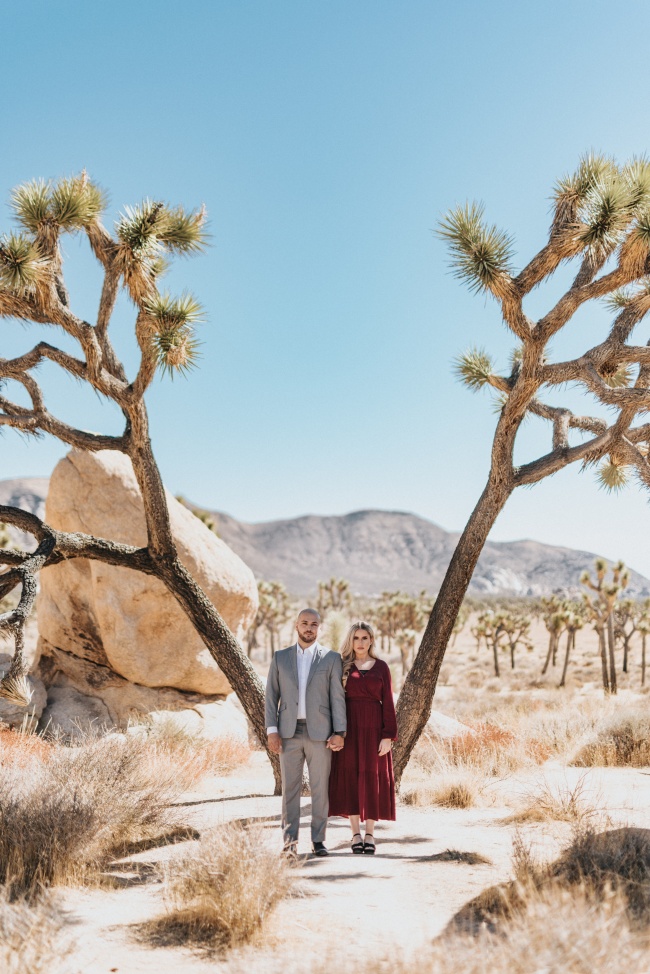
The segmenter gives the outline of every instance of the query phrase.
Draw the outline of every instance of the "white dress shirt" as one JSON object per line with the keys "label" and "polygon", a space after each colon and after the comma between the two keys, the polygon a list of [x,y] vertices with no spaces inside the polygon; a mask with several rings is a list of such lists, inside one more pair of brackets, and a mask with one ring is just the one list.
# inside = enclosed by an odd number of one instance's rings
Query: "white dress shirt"
{"label": "white dress shirt", "polygon": [[[303,649],[297,642],[297,660],[298,682],[298,707],[297,720],[306,720],[306,692],[309,673],[318,643],[315,642],[309,646]],[[267,734],[278,733],[277,726],[267,727]]]}

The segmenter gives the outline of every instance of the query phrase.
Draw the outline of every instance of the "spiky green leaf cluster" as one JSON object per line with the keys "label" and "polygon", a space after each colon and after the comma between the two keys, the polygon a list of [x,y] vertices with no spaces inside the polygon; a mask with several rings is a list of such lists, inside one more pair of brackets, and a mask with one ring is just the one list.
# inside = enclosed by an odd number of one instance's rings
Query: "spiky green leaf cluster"
{"label": "spiky green leaf cluster", "polygon": [[578,233],[578,239],[583,246],[599,257],[608,255],[616,248],[630,222],[632,207],[632,199],[629,186],[616,174],[605,180],[599,181],[586,193],[580,209],[579,216],[581,227]]}
{"label": "spiky green leaf cluster", "polygon": [[614,373],[601,375],[607,386],[613,389],[620,388],[628,388],[633,378],[633,367],[629,364],[623,364],[617,368]]}
{"label": "spiky green leaf cluster", "polygon": [[513,241],[510,236],[496,227],[487,225],[483,220],[484,207],[476,203],[468,203],[452,210],[439,222],[437,234],[448,243],[451,255],[451,264],[455,276],[469,284],[471,290],[497,292],[501,289],[503,282],[510,277],[513,252]]}
{"label": "spiky green leaf cluster", "polygon": [[156,333],[152,338],[152,342],[158,365],[163,373],[167,373],[173,378],[175,372],[186,374],[196,367],[199,359],[199,343],[194,336],[191,328],[181,327]]}
{"label": "spiky green leaf cluster", "polygon": [[32,233],[37,233],[44,224],[49,223],[63,230],[72,231],[87,227],[99,218],[106,205],[106,198],[102,188],[89,180],[86,173],[82,171],[81,175],[50,182],[36,180],[23,184],[12,191],[11,203],[19,223]]}
{"label": "spiky green leaf cluster", "polygon": [[597,472],[597,479],[601,488],[610,491],[617,492],[624,488],[629,483],[629,468],[625,465],[620,464],[609,459],[600,466]]}
{"label": "spiky green leaf cluster", "polygon": [[629,306],[635,296],[633,291],[628,288],[620,288],[610,293],[607,297],[602,300],[608,311],[612,313],[616,313]]}
{"label": "spiky green leaf cluster", "polygon": [[139,205],[125,208],[116,225],[117,236],[130,248],[135,257],[155,258],[165,251],[177,253],[190,253],[203,249],[207,239],[204,229],[205,213],[203,209],[186,213],[182,207],[169,208],[163,203],[146,199]]}
{"label": "spiky green leaf cluster", "polygon": [[493,364],[489,356],[483,349],[473,348],[455,358],[453,365],[453,370],[457,378],[473,391],[477,391],[487,383],[493,374]]}
{"label": "spiky green leaf cluster", "polygon": [[576,172],[561,178],[555,185],[553,194],[555,202],[556,222],[562,224],[566,224],[574,221],[579,207],[589,192],[599,183],[603,183],[619,172],[613,159],[599,154],[589,153],[580,158]]}
{"label": "spiky green leaf cluster", "polygon": [[32,291],[38,281],[42,277],[47,266],[47,261],[43,259],[35,243],[24,235],[12,233],[0,238],[0,285],[12,291],[22,293]]}
{"label": "spiky green leaf cluster", "polygon": [[166,292],[161,294],[157,294],[145,303],[144,312],[156,331],[165,332],[172,332],[178,329],[188,328],[205,320],[205,315],[202,307],[190,293],[183,293],[180,298],[173,297]]}

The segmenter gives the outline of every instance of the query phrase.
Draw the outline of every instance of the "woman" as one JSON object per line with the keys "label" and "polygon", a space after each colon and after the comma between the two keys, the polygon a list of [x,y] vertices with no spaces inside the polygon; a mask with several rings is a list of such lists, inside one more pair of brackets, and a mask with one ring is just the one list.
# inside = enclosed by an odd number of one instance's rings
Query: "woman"
{"label": "woman", "polygon": [[[391,749],[392,742],[398,737],[389,666],[374,655],[374,632],[369,624],[361,622],[352,625],[341,649],[343,665],[343,681],[346,693],[347,731],[343,750],[333,752],[329,788],[330,803],[329,816],[348,816],[352,832],[351,849],[354,854],[375,854],[374,827],[377,819],[395,821],[395,796]],[[365,839],[360,834],[360,821],[365,821]]]}

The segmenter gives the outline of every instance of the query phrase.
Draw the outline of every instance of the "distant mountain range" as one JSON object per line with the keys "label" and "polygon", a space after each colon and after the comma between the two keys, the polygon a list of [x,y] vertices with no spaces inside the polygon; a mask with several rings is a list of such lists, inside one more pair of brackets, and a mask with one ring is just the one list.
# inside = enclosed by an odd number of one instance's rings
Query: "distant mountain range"
{"label": "distant mountain range", "polygon": [[[355,594],[374,595],[389,589],[416,592],[422,589],[435,593],[439,587],[459,536],[413,514],[374,510],[366,510],[339,516],[310,516],[253,524],[242,522],[220,512],[212,512],[219,536],[252,568],[258,578],[282,581],[293,595],[305,596],[316,591],[318,581],[334,576],[347,578]],[[487,542],[470,585],[470,593],[476,595],[547,595],[555,591],[579,591],[579,573],[593,565],[596,554],[524,540],[512,542]],[[48,482],[46,477],[0,481],[0,504],[11,504],[42,515]],[[650,597],[650,581],[632,570],[628,593],[634,597]]]}

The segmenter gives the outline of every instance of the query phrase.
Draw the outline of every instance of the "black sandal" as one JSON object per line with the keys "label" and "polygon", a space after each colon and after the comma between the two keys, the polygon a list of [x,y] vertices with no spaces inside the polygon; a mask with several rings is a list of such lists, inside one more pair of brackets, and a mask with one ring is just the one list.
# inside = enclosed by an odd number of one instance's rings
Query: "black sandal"
{"label": "black sandal", "polygon": [[[363,854],[365,850],[364,849],[364,844],[360,833],[355,833],[352,837],[351,845],[351,849],[352,853],[357,854]],[[361,841],[355,842],[354,840],[358,836]]]}
{"label": "black sandal", "polygon": [[363,843],[363,854],[374,855],[376,850],[374,836],[370,835],[370,836],[367,835]]}

